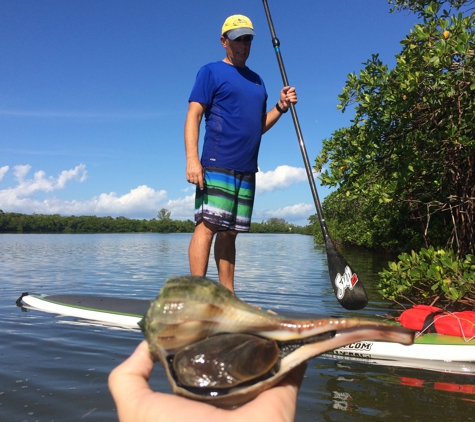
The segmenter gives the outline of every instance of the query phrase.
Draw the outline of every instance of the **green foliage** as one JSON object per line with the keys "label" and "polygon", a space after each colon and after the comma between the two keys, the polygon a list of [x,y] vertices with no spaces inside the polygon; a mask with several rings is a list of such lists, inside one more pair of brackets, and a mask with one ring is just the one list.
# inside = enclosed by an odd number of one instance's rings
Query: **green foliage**
{"label": "green foliage", "polygon": [[[158,219],[144,220],[130,219],[122,217],[72,216],[49,215],[37,214],[29,215],[18,213],[5,213],[0,210],[0,233],[114,233],[137,232],[176,233],[194,233],[195,223],[190,220],[171,220],[169,211],[163,208],[157,214]],[[272,218],[266,222],[258,223],[251,223],[251,233],[276,233],[311,234],[311,226],[302,227],[287,223],[284,219]]]}
{"label": "green foliage", "polygon": [[18,213],[2,213],[0,215],[0,233],[115,233],[138,232],[181,233],[192,233],[194,230],[194,222],[189,220],[183,221],[178,220],[164,219],[157,221],[156,219],[148,220],[129,219],[121,216],[116,218],[109,217],[85,216],[68,216],[35,214],[29,215]]}
{"label": "green foliage", "polygon": [[463,259],[459,259],[453,251],[437,250],[432,247],[427,249],[423,247],[420,252],[403,253],[398,256],[399,262],[389,262],[389,267],[378,274],[382,277],[377,288],[384,298],[395,301],[409,300],[411,302],[421,304],[431,304],[439,300],[452,307],[458,304],[475,307],[475,256],[470,254]]}
{"label": "green foliage", "polygon": [[163,208],[158,212],[157,216],[158,220],[171,220],[171,212],[164,208]]}
{"label": "green foliage", "polygon": [[317,214],[313,214],[308,218],[309,224],[307,227],[307,233],[305,234],[311,234],[314,238],[314,242],[317,244],[324,244],[324,241],[318,216]]}
{"label": "green foliage", "polygon": [[469,6],[475,3],[475,0],[441,0],[437,1],[429,0],[388,0],[388,3],[395,6],[389,10],[393,13],[397,11],[410,11],[415,13],[421,16],[430,16],[437,13],[442,6],[446,4],[452,8],[457,10],[465,6]]}
{"label": "green foliage", "polygon": [[281,218],[269,218],[267,221],[259,223],[255,222],[251,222],[250,233],[280,233],[285,234],[304,234],[308,235],[311,234],[311,227],[308,226],[304,227],[294,225],[287,222]]}
{"label": "green foliage", "polygon": [[[355,116],[350,127],[336,130],[330,139],[324,140],[321,154],[316,160],[315,170],[321,171],[320,178],[323,184],[337,188],[329,208],[339,207],[349,211],[353,201],[355,211],[352,217],[360,220],[360,227],[346,225],[338,228],[341,239],[350,239],[353,231],[366,243],[375,246],[394,242],[403,246],[407,236],[406,229],[419,232],[419,245],[455,248],[460,257],[475,252],[475,136],[475,68],[475,14],[458,14],[450,16],[448,11],[440,10],[445,1],[432,2],[392,0],[397,10],[408,9],[420,14],[423,23],[417,24],[402,42],[402,52],[396,55],[397,65],[391,70],[374,54],[359,74],[351,73],[339,98],[341,111],[353,104],[355,109]],[[396,224],[402,224],[396,232],[387,227],[378,229],[376,225]],[[447,2],[454,8],[471,3],[462,0]],[[366,237],[364,225],[369,231]]]}
{"label": "green foliage", "polygon": [[[406,218],[407,210],[396,207],[392,204],[382,204],[377,201],[370,202],[363,196],[350,201],[346,198],[340,199],[337,192],[333,192],[324,200],[323,209],[328,230],[333,240],[340,244],[361,246],[370,249],[375,249],[383,247],[388,250],[404,250],[409,247],[416,248],[423,246],[415,222]],[[316,243],[324,243],[321,233],[316,232]]]}

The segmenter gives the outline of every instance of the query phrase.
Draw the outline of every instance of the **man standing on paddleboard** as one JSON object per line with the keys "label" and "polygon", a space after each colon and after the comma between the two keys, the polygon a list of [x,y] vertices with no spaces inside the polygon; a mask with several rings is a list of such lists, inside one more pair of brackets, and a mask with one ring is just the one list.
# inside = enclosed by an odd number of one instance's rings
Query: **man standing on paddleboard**
{"label": "man standing on paddleboard", "polygon": [[[221,61],[210,63],[200,69],[190,96],[184,133],[186,154],[186,177],[188,182],[196,185],[195,210],[195,230],[189,246],[189,261],[191,275],[206,276],[212,240],[217,233],[214,252],[220,282],[234,293],[235,242],[238,232],[249,232],[255,192],[255,174],[258,170],[257,161],[261,136],[275,124],[288,109],[291,103],[298,103],[295,88],[286,86],[280,92],[279,100],[273,108],[266,112],[267,94],[263,80],[246,66],[255,33],[250,19],[242,15],[233,15],[226,19],[222,28],[220,41],[225,50],[225,58]],[[201,161],[198,149],[200,125],[205,115],[205,133]]]}

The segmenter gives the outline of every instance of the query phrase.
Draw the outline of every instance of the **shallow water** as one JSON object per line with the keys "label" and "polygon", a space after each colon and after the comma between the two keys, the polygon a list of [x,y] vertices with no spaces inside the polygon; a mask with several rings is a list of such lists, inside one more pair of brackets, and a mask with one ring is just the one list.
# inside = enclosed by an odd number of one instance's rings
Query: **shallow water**
{"label": "shallow water", "polygon": [[[190,234],[15,235],[0,235],[0,421],[117,421],[115,406],[107,388],[107,377],[112,368],[125,359],[143,338],[140,331],[113,329],[83,323],[74,319],[17,307],[15,301],[22,292],[56,294],[71,293],[154,299],[167,277],[188,273],[187,250]],[[317,357],[310,361],[299,397],[296,421],[363,421],[384,419],[390,421],[466,421],[475,420],[475,377],[420,370],[377,365],[340,358]],[[380,299],[374,287],[377,272],[386,264],[383,257],[357,251],[343,251],[344,255],[357,271],[366,288],[371,303],[362,311],[349,312],[340,307],[333,294],[328,277],[325,249],[314,246],[312,238],[307,236],[246,234],[238,236],[238,257],[236,271],[236,292],[242,299],[267,309],[333,315],[372,316],[389,312],[389,304]],[[169,392],[169,387],[161,367],[157,364],[150,383],[155,390]],[[209,277],[216,279],[216,269],[210,264]]]}

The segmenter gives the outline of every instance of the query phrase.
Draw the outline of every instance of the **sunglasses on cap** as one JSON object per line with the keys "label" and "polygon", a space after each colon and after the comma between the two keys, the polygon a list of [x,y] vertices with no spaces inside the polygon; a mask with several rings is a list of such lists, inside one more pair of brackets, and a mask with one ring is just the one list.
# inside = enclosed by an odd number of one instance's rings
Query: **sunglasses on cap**
{"label": "sunglasses on cap", "polygon": [[233,40],[232,41],[240,43],[243,42],[245,43],[252,42],[254,37],[251,35],[245,35],[238,37]]}

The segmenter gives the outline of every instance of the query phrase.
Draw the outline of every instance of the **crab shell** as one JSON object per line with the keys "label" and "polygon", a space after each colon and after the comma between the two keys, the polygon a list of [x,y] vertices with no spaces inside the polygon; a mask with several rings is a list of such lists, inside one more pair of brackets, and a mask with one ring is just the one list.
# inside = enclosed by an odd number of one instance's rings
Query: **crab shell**
{"label": "crab shell", "polygon": [[[156,300],[152,302],[148,311],[139,324],[146,337],[153,360],[161,362],[166,371],[172,390],[175,394],[221,407],[229,408],[244,404],[278,383],[294,368],[310,358],[357,341],[379,340],[409,344],[413,344],[414,332],[404,328],[378,322],[349,318],[301,319],[294,319],[260,310],[242,301],[222,285],[206,278],[194,276],[177,276],[167,280]],[[224,390],[216,389],[187,388],[177,381],[177,376],[173,368],[173,357],[187,346],[193,345],[214,335],[241,333],[256,335],[263,338],[276,340],[279,345],[298,342],[302,344],[282,356],[278,368],[268,377]]]}

